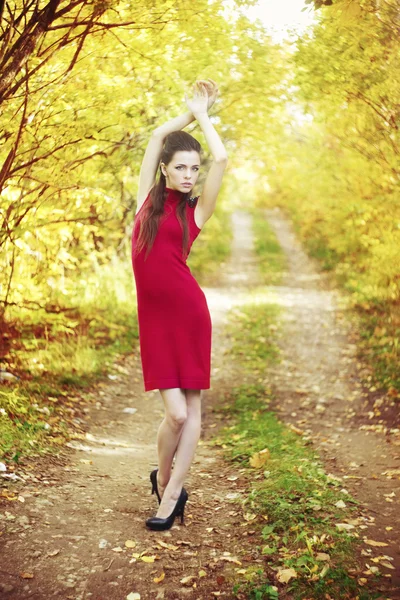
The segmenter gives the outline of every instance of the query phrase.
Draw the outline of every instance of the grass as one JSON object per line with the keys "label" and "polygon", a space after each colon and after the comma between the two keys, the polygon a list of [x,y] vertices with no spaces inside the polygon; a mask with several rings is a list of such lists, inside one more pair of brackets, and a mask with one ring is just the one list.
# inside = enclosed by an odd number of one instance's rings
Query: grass
{"label": "grass", "polygon": [[85,426],[84,410],[89,401],[86,393],[95,383],[106,379],[110,373],[115,371],[115,363],[120,356],[136,350],[138,342],[134,289],[129,265],[114,259],[113,264],[98,266],[90,276],[76,278],[67,282],[64,288],[56,286],[51,303],[54,312],[14,307],[8,312],[8,326],[12,325],[13,335],[3,368],[17,376],[15,380],[0,385],[0,456],[2,460],[16,463],[28,455],[57,452],[62,445]]}
{"label": "grass", "polygon": [[263,211],[253,208],[251,212],[253,217],[252,222],[252,226],[254,238],[254,250],[258,258],[259,270],[263,283],[267,285],[275,285],[281,282],[282,272],[285,270],[287,261],[274,234],[265,218]]}
{"label": "grass", "polygon": [[[238,470],[250,481],[246,498],[236,502],[242,502],[244,533],[248,527],[255,532],[253,549],[263,561],[246,569],[238,569],[233,587],[233,596],[258,600],[286,597],[307,600],[347,599],[370,600],[381,596],[367,588],[355,556],[359,540],[355,527],[350,533],[335,525],[357,519],[359,511],[357,501],[345,490],[337,477],[326,473],[320,459],[310,445],[310,440],[298,429],[288,427],[278,419],[271,407],[275,400],[266,377],[266,368],[279,362],[279,353],[276,343],[280,310],[273,302],[270,289],[259,287],[248,304],[231,310],[226,331],[232,342],[229,352],[229,357],[237,374],[237,379],[246,381],[229,392],[216,408],[226,423],[212,443],[222,448],[226,459],[238,465]],[[261,265],[264,259],[270,265],[284,265],[284,260],[273,255],[281,251],[271,238],[266,244],[258,244]],[[267,231],[267,225],[258,223],[255,227],[268,239],[272,234]],[[287,583],[279,582],[285,573],[291,575]],[[279,283],[279,268],[275,267],[274,280]]]}
{"label": "grass", "polygon": [[[340,531],[335,525],[357,517],[358,507],[357,502],[344,489],[338,479],[326,473],[318,457],[303,439],[279,421],[269,407],[272,397],[272,393],[261,384],[245,385],[233,388],[224,406],[220,407],[219,412],[234,420],[234,424],[222,430],[215,443],[224,449],[225,458],[238,464],[239,468],[250,473],[253,482],[243,505],[244,516],[250,519],[251,528],[257,531],[258,539],[255,543],[259,555],[267,557],[267,568],[257,575],[257,580],[237,583],[234,587],[235,594],[246,592],[246,597],[257,598],[256,592],[266,586],[267,591],[260,598],[274,597],[268,587],[275,583],[275,574],[281,569],[293,569],[297,577],[288,583],[286,591],[292,593],[294,598],[326,599],[328,593],[331,598],[355,598],[360,591],[365,599],[379,597],[363,590],[352,571],[360,575],[354,555],[358,540],[344,531]],[[265,463],[253,468],[249,462],[267,450]]]}

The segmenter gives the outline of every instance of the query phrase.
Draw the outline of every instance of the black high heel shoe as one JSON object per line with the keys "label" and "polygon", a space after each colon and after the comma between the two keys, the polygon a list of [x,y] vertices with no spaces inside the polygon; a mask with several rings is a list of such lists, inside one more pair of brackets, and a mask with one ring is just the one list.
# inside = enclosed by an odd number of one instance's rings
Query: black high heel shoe
{"label": "black high heel shoe", "polygon": [[188,499],[188,494],[184,487],[182,489],[180,495],[172,512],[167,518],[151,517],[146,520],[146,526],[150,529],[158,531],[163,530],[170,529],[174,522],[176,516],[181,516],[181,525],[184,521],[184,510],[186,502]]}
{"label": "black high heel shoe", "polygon": [[150,480],[152,484],[152,494],[156,493],[158,499],[159,505],[161,502],[161,498],[159,494],[157,480],[157,475],[158,469],[156,469],[152,471],[150,475]]}

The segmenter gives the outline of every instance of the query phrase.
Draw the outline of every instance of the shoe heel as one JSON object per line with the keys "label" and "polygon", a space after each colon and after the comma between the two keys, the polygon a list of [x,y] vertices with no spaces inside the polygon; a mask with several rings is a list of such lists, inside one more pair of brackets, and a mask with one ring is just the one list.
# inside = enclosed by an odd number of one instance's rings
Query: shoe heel
{"label": "shoe heel", "polygon": [[186,503],[188,498],[188,496],[187,492],[185,496],[184,496],[182,508],[180,510],[178,514],[177,512],[177,516],[181,516],[181,524],[185,523],[184,522],[184,512]]}
{"label": "shoe heel", "polygon": [[159,504],[162,501],[158,492],[157,479],[157,473],[158,469],[156,469],[152,471],[150,475],[150,479],[152,486],[152,490],[151,492],[153,496],[154,492],[157,496]]}
{"label": "shoe heel", "polygon": [[180,496],[171,514],[166,518],[152,517],[146,520],[146,526],[153,530],[159,531],[171,528],[173,524],[176,517],[181,516],[181,523],[185,522],[184,521],[184,510],[188,495],[186,490],[183,487]]}

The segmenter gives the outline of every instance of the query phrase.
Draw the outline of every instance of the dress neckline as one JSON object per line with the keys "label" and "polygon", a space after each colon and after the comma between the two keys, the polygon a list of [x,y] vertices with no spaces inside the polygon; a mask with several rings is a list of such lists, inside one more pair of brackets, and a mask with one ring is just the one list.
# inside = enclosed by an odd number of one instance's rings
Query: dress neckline
{"label": "dress neckline", "polygon": [[167,199],[178,201],[179,201],[182,199],[183,193],[178,190],[166,187],[165,190],[167,193]]}

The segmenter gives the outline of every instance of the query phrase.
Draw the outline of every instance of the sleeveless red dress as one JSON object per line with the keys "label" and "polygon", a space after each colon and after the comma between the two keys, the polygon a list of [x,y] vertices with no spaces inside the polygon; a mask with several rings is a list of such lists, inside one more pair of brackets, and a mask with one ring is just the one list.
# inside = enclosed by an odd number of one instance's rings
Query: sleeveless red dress
{"label": "sleeveless red dress", "polygon": [[[183,195],[177,190],[166,188],[166,197],[164,211],[153,246],[145,260],[146,247],[138,253],[136,247],[139,231],[139,225],[144,206],[151,201],[149,195],[135,216],[132,237],[132,263],[136,286],[140,351],[145,391],[167,388],[210,389],[211,348],[212,328],[210,315],[205,295],[199,285],[182,255],[182,229],[176,214],[176,208]],[[194,241],[201,231],[194,219],[194,207],[190,207],[187,201],[185,206],[189,235],[188,256]]]}

